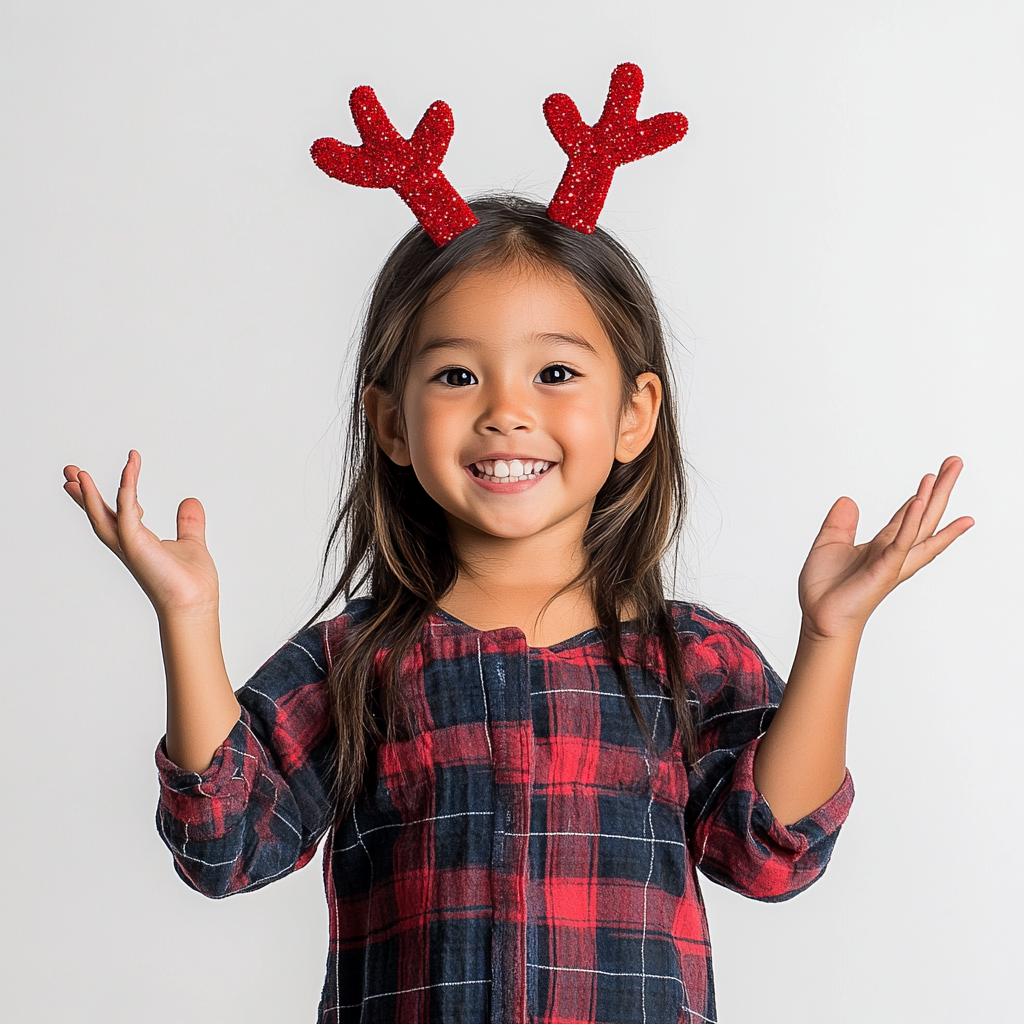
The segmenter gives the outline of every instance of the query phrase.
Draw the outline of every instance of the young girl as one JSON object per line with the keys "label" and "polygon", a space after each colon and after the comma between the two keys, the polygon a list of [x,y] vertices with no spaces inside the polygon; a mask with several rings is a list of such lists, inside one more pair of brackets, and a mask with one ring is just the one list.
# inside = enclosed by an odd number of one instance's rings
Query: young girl
{"label": "young girl", "polygon": [[703,607],[665,599],[660,566],[685,511],[684,477],[661,324],[648,282],[631,256],[607,233],[573,231],[532,200],[497,196],[472,203],[473,225],[440,247],[418,227],[401,240],[379,273],[363,329],[344,490],[330,545],[342,545],[344,569],[317,616],[339,598],[361,593],[338,616],[305,628],[233,694],[219,647],[217,574],[204,542],[204,512],[195,498],[181,502],[175,541],[160,541],[144,527],[136,495],[141,459],[131,451],[112,512],[87,473],[69,465],[65,487],[149,596],[158,614],[168,685],[167,734],[156,752],[162,787],[157,823],[183,880],[211,898],[257,888],[309,862],[322,838],[331,935],[320,1022],[699,1022],[716,1020],[708,931],[696,872],[759,900],[786,900],[821,877],[854,793],[844,760],[847,707],[860,632],[880,600],[973,524],[967,517],[936,531],[961,464],[949,457],[871,542],[854,545],[857,506],[841,497],[828,514],[800,576],[802,635],[786,689],[742,629]]}

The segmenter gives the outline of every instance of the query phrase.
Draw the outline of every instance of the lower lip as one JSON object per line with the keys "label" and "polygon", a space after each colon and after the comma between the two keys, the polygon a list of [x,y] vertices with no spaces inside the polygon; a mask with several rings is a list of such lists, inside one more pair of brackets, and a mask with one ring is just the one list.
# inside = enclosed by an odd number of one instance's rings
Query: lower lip
{"label": "lower lip", "polygon": [[464,467],[466,474],[480,487],[492,493],[501,494],[519,494],[525,492],[544,480],[555,467],[552,466],[542,474],[531,479],[505,484],[492,482],[482,477],[476,476],[470,467]]}

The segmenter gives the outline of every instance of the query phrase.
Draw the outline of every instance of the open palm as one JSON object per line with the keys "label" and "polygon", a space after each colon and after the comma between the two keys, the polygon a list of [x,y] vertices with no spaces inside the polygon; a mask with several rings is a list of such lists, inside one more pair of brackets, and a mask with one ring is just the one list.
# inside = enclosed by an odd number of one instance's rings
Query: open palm
{"label": "open palm", "polygon": [[858,635],[874,608],[898,585],[928,563],[975,523],[965,515],[935,533],[963,464],[959,458],[950,455],[943,463],[937,477],[930,473],[923,478],[916,493],[894,515],[890,521],[870,542],[854,544],[859,510],[849,497],[840,497],[831,508],[815,540],[799,578],[799,597],[806,632],[817,638]]}
{"label": "open palm", "polygon": [[216,569],[205,543],[205,514],[201,504],[195,497],[182,500],[177,512],[177,540],[161,540],[142,523],[143,510],[138,502],[137,487],[142,457],[133,449],[122,473],[114,511],[105,502],[90,475],[72,464],[64,468],[65,490],[84,509],[97,536],[127,567],[150,599],[159,614],[169,612],[202,613],[216,608],[218,600],[218,581]]}

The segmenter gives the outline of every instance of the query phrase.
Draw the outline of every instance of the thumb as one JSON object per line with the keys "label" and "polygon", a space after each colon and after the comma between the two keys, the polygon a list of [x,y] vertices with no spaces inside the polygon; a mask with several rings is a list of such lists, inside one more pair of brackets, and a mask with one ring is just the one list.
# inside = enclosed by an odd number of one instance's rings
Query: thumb
{"label": "thumb", "polygon": [[177,536],[178,541],[189,540],[197,542],[206,547],[205,534],[206,521],[204,508],[197,498],[186,498],[179,505],[176,518]]}
{"label": "thumb", "polygon": [[856,529],[859,519],[859,510],[856,504],[851,498],[843,496],[837,499],[829,511],[822,524],[813,546],[825,543],[834,543],[838,542],[852,545],[855,539]]}

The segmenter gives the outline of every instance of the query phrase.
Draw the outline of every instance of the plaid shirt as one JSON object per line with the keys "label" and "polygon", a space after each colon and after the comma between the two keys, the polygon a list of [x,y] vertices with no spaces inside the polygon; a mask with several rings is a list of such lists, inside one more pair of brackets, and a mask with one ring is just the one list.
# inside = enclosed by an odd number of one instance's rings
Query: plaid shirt
{"label": "plaid shirt", "polygon": [[480,632],[443,614],[433,615],[403,666],[414,723],[411,737],[377,750],[376,778],[354,809],[339,819],[328,794],[333,744],[325,683],[333,652],[369,603],[357,600],[338,617],[302,632],[266,663],[238,693],[243,716],[202,775],[181,770],[157,749],[161,781],[158,827],[185,882],[212,898],[257,888],[308,863],[325,834],[325,880],[330,913],[329,956],[318,1021],[452,1024],[635,1022],[698,1024],[716,1019],[708,931],[696,871],[751,898],[775,902],[793,896],[821,876],[853,798],[851,777],[825,805],[790,827],[781,826],[753,786],[752,757],[782,695],[781,681],[740,628],[695,605],[673,604],[687,675],[699,704],[699,761],[687,770],[674,736],[672,707],[659,666],[642,667],[638,639],[624,626],[623,644],[628,673],[660,756],[651,758],[611,666],[598,629],[547,648],[530,648],[516,627]]}

